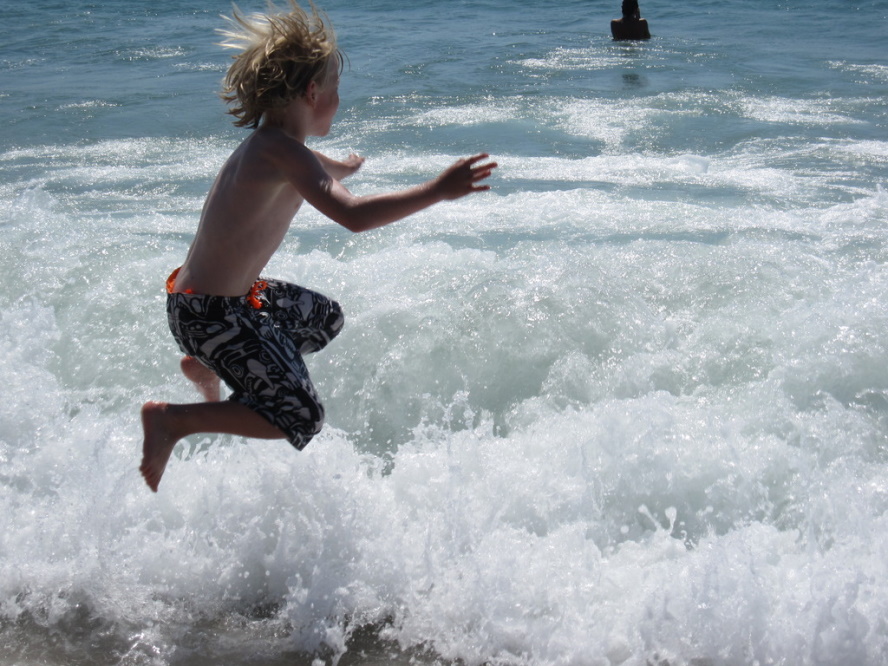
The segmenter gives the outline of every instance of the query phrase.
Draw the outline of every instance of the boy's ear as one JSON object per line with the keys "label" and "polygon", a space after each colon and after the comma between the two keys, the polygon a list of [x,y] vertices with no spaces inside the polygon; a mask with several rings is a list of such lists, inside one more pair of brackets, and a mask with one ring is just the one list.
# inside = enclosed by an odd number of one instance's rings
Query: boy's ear
{"label": "boy's ear", "polygon": [[312,80],[309,83],[305,91],[305,100],[313,107],[317,100],[318,89],[318,85],[316,81]]}

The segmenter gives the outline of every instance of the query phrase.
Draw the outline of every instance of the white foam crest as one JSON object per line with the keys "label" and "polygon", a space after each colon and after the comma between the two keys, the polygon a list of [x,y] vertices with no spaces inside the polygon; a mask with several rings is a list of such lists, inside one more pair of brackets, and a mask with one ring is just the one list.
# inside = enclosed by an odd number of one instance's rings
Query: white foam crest
{"label": "white foam crest", "polygon": [[565,70],[607,70],[623,63],[625,59],[618,54],[611,52],[603,52],[599,49],[559,47],[542,58],[528,58],[517,61],[517,64],[532,70],[552,71]]}
{"label": "white foam crest", "polygon": [[199,63],[187,62],[185,63],[177,63],[173,65],[174,68],[193,72],[218,72],[222,73],[226,72],[228,68],[227,63],[210,62],[204,63]]}
{"label": "white foam crest", "polygon": [[36,191],[42,191],[53,200],[60,222],[67,225],[79,217],[79,223],[96,224],[95,215],[101,216],[113,230],[124,214],[139,217],[155,217],[189,215],[196,219],[210,182],[226,157],[226,147],[217,140],[170,140],[156,141],[139,139],[101,142],[84,146],[46,146],[11,150],[0,155],[0,162],[5,162],[13,176],[0,187],[0,194],[10,199],[24,201]]}
{"label": "white foam crest", "polygon": [[25,166],[34,165],[49,168],[51,174],[53,168],[100,168],[112,167],[122,169],[135,168],[141,171],[148,169],[180,169],[176,172],[168,171],[163,175],[183,177],[198,170],[217,169],[228,155],[232,146],[216,138],[201,139],[140,139],[109,140],[83,145],[49,145],[10,149],[0,155],[0,161],[12,166],[20,162]]}
{"label": "white foam crest", "polygon": [[522,158],[506,156],[496,156],[503,172],[496,174],[499,180],[521,182],[528,179],[555,182],[564,187],[580,188],[601,187],[611,184],[626,187],[645,187],[668,183],[670,188],[684,185],[715,189],[725,187],[753,187],[766,193],[778,190],[785,194],[787,186],[791,185],[796,189],[792,175],[785,172],[760,165],[742,163],[725,158],[686,154],[670,156],[637,154],[633,155],[604,154],[580,158]]}
{"label": "white foam crest", "polygon": [[181,47],[169,47],[155,46],[150,47],[135,49],[131,51],[125,51],[118,54],[122,59],[129,60],[150,60],[174,58],[186,55],[188,51]]}
{"label": "white foam crest", "polygon": [[640,132],[644,128],[649,127],[655,117],[662,115],[664,111],[648,106],[630,105],[625,103],[594,99],[580,100],[559,100],[557,107],[550,110],[552,119],[556,122],[558,127],[572,135],[601,141],[609,151],[614,152],[623,144],[628,135]]}
{"label": "white foam crest", "polygon": [[874,64],[876,63],[863,64],[849,63],[845,61],[829,61],[829,66],[833,68],[857,74],[867,75],[871,80],[882,82],[888,81],[888,65]]}
{"label": "white foam crest", "polygon": [[28,57],[14,60],[7,58],[0,59],[0,61],[7,70],[16,70],[35,66],[45,62],[47,58],[37,57]]}
{"label": "white foam crest", "polygon": [[848,141],[838,142],[832,146],[833,150],[846,153],[855,158],[868,158],[879,164],[884,163],[888,160],[888,141],[870,140],[864,141]]}
{"label": "white foam crest", "polygon": [[104,100],[86,100],[86,101],[71,103],[63,105],[59,108],[63,110],[68,109],[82,109],[105,108],[112,108],[120,105]]}
{"label": "white foam crest", "polygon": [[774,123],[798,124],[827,127],[835,125],[846,125],[861,124],[866,122],[846,114],[842,108],[847,102],[843,100],[820,99],[802,100],[771,96],[769,97],[746,97],[739,99],[737,103],[744,116],[757,120]]}
{"label": "white foam crest", "polygon": [[436,127],[450,125],[464,126],[468,125],[508,121],[514,119],[519,113],[520,107],[516,101],[487,99],[477,103],[448,107],[442,107],[421,112],[412,118],[410,122],[420,126],[427,126]]}

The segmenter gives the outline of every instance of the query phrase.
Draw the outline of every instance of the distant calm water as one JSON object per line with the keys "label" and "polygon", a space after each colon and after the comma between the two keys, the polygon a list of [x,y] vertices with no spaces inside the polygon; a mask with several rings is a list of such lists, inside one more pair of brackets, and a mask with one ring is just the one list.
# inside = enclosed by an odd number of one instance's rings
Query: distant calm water
{"label": "distant calm water", "polygon": [[344,334],[308,363],[327,408],[328,427],[302,454],[283,443],[195,436],[177,449],[156,497],[141,482],[139,407],[146,399],[194,401],[165,322],[163,280],[184,258],[211,178],[245,132],[232,126],[216,93],[230,56],[215,44],[228,2],[35,0],[3,5],[0,27],[0,664],[369,664],[423,662],[506,665],[888,664],[888,433],[888,1],[641,2],[653,39],[644,43],[613,43],[608,30],[619,1],[323,2],[349,59],[338,120],[330,137],[311,145],[336,157],[357,150],[369,159],[348,186],[360,194],[402,187],[430,178],[457,157],[485,149],[501,163],[489,193],[445,204],[378,231],[353,236],[306,207],[267,273],[320,290],[343,303],[348,319]]}

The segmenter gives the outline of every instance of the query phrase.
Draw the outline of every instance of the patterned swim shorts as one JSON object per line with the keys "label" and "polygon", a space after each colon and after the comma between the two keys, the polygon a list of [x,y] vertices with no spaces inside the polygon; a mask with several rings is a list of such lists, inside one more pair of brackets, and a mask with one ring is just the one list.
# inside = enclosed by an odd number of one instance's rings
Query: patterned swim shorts
{"label": "patterned swim shorts", "polygon": [[245,405],[262,416],[284,433],[295,448],[302,450],[324,424],[324,409],[312,384],[302,356],[322,349],[342,330],[344,318],[339,304],[320,294],[283,281],[264,279],[255,283],[249,294],[242,297],[225,297],[183,293],[168,293],[167,312],[170,329],[182,352],[195,358],[218,375],[234,391],[228,399]]}

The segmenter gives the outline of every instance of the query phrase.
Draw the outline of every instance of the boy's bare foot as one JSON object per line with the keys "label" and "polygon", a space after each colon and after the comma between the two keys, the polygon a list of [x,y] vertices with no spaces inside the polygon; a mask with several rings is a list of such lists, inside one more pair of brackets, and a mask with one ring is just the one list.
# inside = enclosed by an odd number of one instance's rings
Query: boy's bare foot
{"label": "boy's bare foot", "polygon": [[168,415],[166,403],[147,402],[142,406],[141,415],[144,433],[143,452],[143,458],[139,469],[147,484],[153,492],[157,492],[158,486],[167,464],[169,458],[178,438],[171,433],[166,422]]}
{"label": "boy's bare foot", "polygon": [[185,356],[181,361],[180,366],[183,373],[188,379],[194,383],[198,390],[208,402],[216,402],[220,400],[220,381],[217,375],[194,358],[190,356]]}

